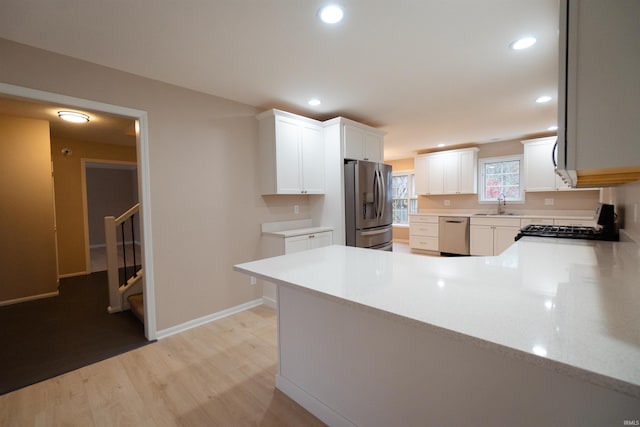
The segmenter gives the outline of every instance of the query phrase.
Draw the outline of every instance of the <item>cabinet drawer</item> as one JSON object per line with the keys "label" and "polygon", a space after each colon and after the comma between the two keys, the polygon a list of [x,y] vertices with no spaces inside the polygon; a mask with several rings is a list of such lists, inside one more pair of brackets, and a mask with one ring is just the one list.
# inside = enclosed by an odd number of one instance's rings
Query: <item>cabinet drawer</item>
{"label": "cabinet drawer", "polygon": [[487,225],[491,226],[514,227],[520,227],[520,218],[512,218],[490,217],[486,218],[470,217],[470,225]]}
{"label": "cabinet drawer", "polygon": [[438,222],[438,218],[440,218],[436,215],[410,215],[410,224],[417,223],[432,223],[437,224]]}
{"label": "cabinet drawer", "polygon": [[410,248],[415,249],[421,249],[425,250],[438,251],[438,237],[429,237],[410,235]]}
{"label": "cabinet drawer", "polygon": [[429,223],[415,223],[410,226],[410,235],[421,236],[438,237],[438,223],[433,224]]}

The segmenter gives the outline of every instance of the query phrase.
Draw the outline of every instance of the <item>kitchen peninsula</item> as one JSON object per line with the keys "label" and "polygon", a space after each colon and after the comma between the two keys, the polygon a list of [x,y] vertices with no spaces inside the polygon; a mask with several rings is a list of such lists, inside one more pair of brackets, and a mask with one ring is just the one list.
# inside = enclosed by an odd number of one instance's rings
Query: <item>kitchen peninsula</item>
{"label": "kitchen peninsula", "polygon": [[279,369],[276,386],[329,425],[622,425],[624,420],[640,420],[640,250],[631,242],[603,242],[525,237],[497,257],[434,258],[341,246],[332,246],[236,265],[234,269],[278,284]]}

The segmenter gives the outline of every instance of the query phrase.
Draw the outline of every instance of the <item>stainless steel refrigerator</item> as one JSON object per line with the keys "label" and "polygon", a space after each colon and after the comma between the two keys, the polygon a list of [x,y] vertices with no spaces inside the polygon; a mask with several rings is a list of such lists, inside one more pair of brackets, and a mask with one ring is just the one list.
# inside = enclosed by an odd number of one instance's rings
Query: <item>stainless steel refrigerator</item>
{"label": "stainless steel refrigerator", "polygon": [[381,163],[352,160],[346,160],[344,167],[345,199],[346,245],[367,248],[392,251],[392,166]]}

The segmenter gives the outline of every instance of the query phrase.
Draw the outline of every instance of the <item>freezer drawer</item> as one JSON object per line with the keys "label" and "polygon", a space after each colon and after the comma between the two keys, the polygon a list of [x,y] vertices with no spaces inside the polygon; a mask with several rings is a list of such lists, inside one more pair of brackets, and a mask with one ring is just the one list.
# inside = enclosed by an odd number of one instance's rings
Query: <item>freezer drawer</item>
{"label": "freezer drawer", "polygon": [[356,247],[372,248],[382,246],[383,246],[392,242],[392,226],[385,226],[383,227],[372,228],[360,230],[356,230]]}

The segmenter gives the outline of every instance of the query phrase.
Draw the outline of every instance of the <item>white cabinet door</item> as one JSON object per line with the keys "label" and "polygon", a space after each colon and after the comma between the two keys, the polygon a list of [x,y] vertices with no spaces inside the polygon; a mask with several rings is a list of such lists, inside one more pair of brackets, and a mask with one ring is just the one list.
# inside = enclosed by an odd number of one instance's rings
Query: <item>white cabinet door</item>
{"label": "white cabinet door", "polygon": [[362,160],[376,162],[383,162],[383,136],[354,125],[344,124],[344,158],[349,159]]}
{"label": "white cabinet door", "polygon": [[364,147],[365,141],[365,134],[363,130],[357,127],[345,123],[344,128],[344,158],[347,159],[363,160]]}
{"label": "white cabinet door", "polygon": [[424,156],[417,156],[414,161],[414,167],[415,193],[421,195],[428,194],[429,190],[428,169],[427,165],[428,157]]}
{"label": "white cabinet door", "polygon": [[301,129],[302,175],[302,188],[305,194],[324,194],[325,190],[325,164],[324,147],[322,130],[319,126],[315,126],[308,124],[304,124]]}
{"label": "white cabinet door", "polygon": [[332,245],[332,232],[328,232],[315,233],[309,236],[308,243],[309,249],[312,249]]}
{"label": "white cabinet door", "polygon": [[459,183],[460,161],[460,157],[458,152],[452,152],[448,153],[444,153],[442,156],[443,180],[443,194],[454,194],[459,193]]}
{"label": "white cabinet door", "polygon": [[283,117],[276,117],[276,168],[277,194],[298,194],[302,193],[300,142],[300,124],[294,120]]}
{"label": "white cabinet door", "polygon": [[556,190],[556,176],[552,156],[555,137],[544,138],[528,141],[523,141],[524,147],[524,169],[525,191],[552,191]]}
{"label": "white cabinet door", "polygon": [[492,226],[484,225],[470,225],[470,254],[478,256],[492,256],[494,252],[494,231]]}
{"label": "white cabinet door", "polygon": [[498,255],[508,248],[515,242],[515,238],[518,233],[520,229],[517,227],[501,227],[499,226],[494,228],[493,233],[493,244],[494,250],[493,255]]}
{"label": "white cabinet door", "polygon": [[477,194],[477,150],[467,150],[459,152],[459,185],[458,192],[462,194]]}
{"label": "white cabinet door", "polygon": [[298,236],[289,237],[285,238],[285,254],[289,254],[304,251],[309,249],[308,235],[302,235]]}
{"label": "white cabinet door", "polygon": [[444,156],[440,154],[428,156],[428,174],[429,190],[429,194],[436,195],[444,193]]}
{"label": "white cabinet door", "polygon": [[365,132],[364,156],[364,160],[376,162],[383,162],[383,137],[379,135],[369,132]]}

